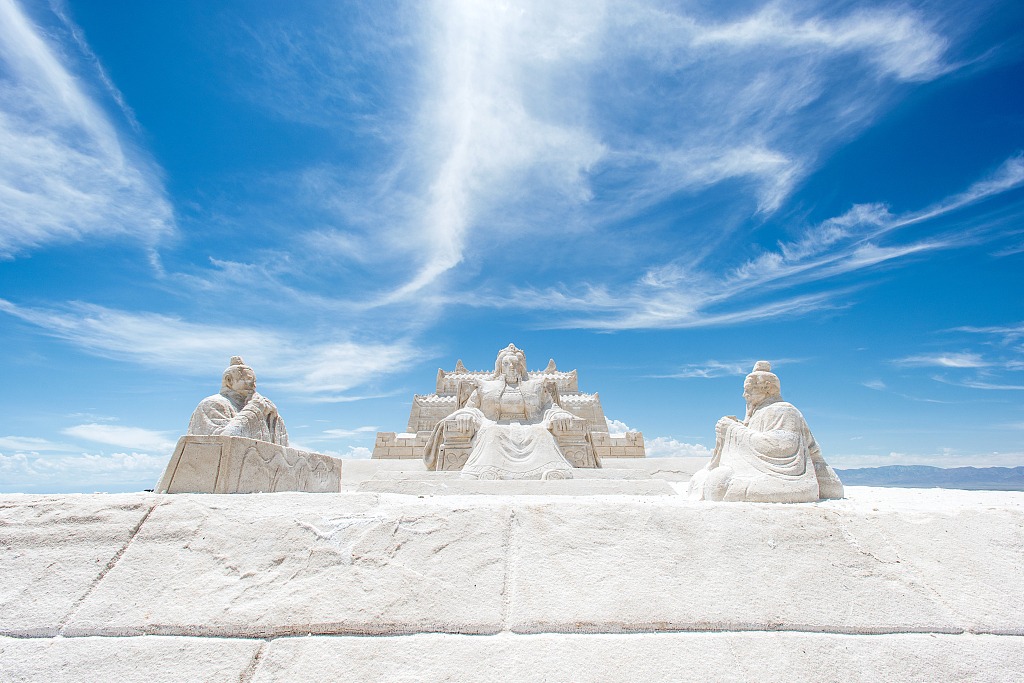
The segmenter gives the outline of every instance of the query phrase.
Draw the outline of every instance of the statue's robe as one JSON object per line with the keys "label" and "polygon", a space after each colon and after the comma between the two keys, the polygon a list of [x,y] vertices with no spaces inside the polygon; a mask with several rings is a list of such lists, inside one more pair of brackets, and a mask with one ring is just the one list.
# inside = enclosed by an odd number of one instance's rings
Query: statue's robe
{"label": "statue's robe", "polygon": [[747,421],[726,424],[720,445],[710,463],[692,478],[689,489],[689,497],[694,500],[772,502],[805,502],[828,498],[843,498],[843,488],[839,478],[823,459],[820,449],[799,410],[788,402],[777,401],[758,408]]}
{"label": "statue's robe", "polygon": [[470,454],[462,470],[461,477],[469,479],[516,479],[571,478],[572,465],[562,455],[550,429],[554,420],[574,417],[556,404],[557,391],[549,379],[520,380],[518,387],[509,387],[503,377],[491,380],[475,380],[470,396],[463,406],[436,425],[426,447],[424,458],[428,469],[435,469],[444,437],[444,423],[466,415],[475,427]]}
{"label": "statue's robe", "polygon": [[275,413],[269,417],[265,416],[251,402],[243,403],[241,397],[230,391],[226,394],[217,394],[202,400],[195,410],[191,418],[188,430],[188,435],[211,435],[238,436],[272,443],[283,446],[288,446],[288,437],[284,423],[279,414]]}

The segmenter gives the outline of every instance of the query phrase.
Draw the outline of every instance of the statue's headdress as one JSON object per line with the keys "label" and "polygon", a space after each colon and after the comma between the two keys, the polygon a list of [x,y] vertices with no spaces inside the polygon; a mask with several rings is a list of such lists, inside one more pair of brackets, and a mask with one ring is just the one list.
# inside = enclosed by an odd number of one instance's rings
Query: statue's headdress
{"label": "statue's headdress", "polygon": [[248,368],[252,373],[252,368],[245,363],[241,356],[232,356],[228,367],[224,371],[222,377],[223,378],[222,387],[226,386],[225,382],[226,382],[228,376],[237,368]]}
{"label": "statue's headdress", "polygon": [[506,347],[498,352],[496,359],[495,366],[495,372],[494,376],[496,377],[502,374],[502,369],[501,364],[504,357],[510,355],[514,357],[522,379],[527,379],[527,373],[525,355],[523,351],[517,348],[514,344],[511,343]]}
{"label": "statue's headdress", "polygon": [[777,375],[772,372],[770,362],[765,360],[758,360],[755,364],[751,373],[746,378],[747,382],[751,380],[760,385],[767,385],[773,388],[772,394],[781,396],[781,388],[780,381]]}

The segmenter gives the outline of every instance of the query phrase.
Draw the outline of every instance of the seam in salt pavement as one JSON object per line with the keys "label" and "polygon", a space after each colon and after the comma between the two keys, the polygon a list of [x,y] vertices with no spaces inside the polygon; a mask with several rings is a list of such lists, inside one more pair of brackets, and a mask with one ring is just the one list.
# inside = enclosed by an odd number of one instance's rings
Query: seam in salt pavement
{"label": "seam in salt pavement", "polygon": [[484,634],[432,631],[386,634],[320,633],[301,631],[294,633],[263,637],[216,635],[182,634],[159,635],[153,634],[118,635],[83,634],[69,636],[55,635],[1,635],[0,639],[25,640],[65,640],[85,638],[137,639],[141,638],[206,639],[232,640],[261,642],[265,645],[280,640],[318,638],[404,638],[423,635],[436,635],[472,638],[484,638],[505,637],[527,639],[534,636],[547,635],[582,637],[601,636],[617,636],[638,637],[654,635],[684,635],[705,636],[736,634],[769,634],[879,638],[927,635],[956,638],[989,637],[1014,639],[1024,637],[1024,631],[1011,633],[1007,632],[966,630],[954,632],[946,631],[899,631],[870,633],[838,632],[814,630],[779,629],[737,629],[733,630],[664,630],[601,632],[562,632],[552,631],[521,633],[511,631]]}
{"label": "seam in salt pavement", "polygon": [[511,576],[515,564],[512,557],[515,550],[514,536],[516,523],[516,509],[511,507],[506,535],[504,570],[501,596],[502,600],[500,622],[501,632],[509,632],[508,626],[511,604],[511,598],[510,593],[513,582]]}
{"label": "seam in salt pavement", "polygon": [[271,639],[264,639],[253,655],[247,666],[241,673],[239,679],[239,683],[251,683],[255,676],[259,668],[262,663],[264,654]]}
{"label": "seam in salt pavement", "polygon": [[124,545],[115,553],[93,581],[87,590],[74,602],[67,615],[57,624],[57,634],[63,636],[66,627],[109,572],[114,568],[138,534],[142,527],[156,508],[165,502],[156,502],[148,509],[133,529]]}
{"label": "seam in salt pavement", "polygon": [[248,632],[192,628],[178,629],[165,627],[149,628],[99,628],[89,632],[73,629],[67,634],[48,635],[36,632],[6,633],[4,637],[23,639],[72,638],[88,637],[123,638],[150,636],[211,638],[270,641],[277,638],[314,636],[323,637],[398,637],[422,634],[434,634],[485,637],[503,634],[510,635],[637,635],[679,633],[799,633],[844,636],[880,636],[926,634],[945,635],[977,635],[1019,637],[1024,636],[1024,627],[1001,629],[980,629],[964,627],[923,626],[919,628],[835,628],[800,624],[786,625],[699,622],[687,624],[669,625],[664,623],[642,624],[627,628],[606,625],[578,623],[561,625],[528,626],[502,631],[468,632],[457,630],[405,630],[400,628],[362,631],[325,628],[337,624],[323,625],[305,624],[300,627],[285,627]]}

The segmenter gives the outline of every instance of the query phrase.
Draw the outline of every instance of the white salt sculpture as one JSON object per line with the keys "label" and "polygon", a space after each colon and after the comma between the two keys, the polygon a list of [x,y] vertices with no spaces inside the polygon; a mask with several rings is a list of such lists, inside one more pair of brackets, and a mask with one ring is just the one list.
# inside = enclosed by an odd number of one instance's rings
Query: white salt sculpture
{"label": "white salt sculpture", "polygon": [[592,466],[600,466],[587,440],[587,421],[566,410],[561,406],[556,382],[543,375],[532,379],[527,372],[525,354],[511,343],[497,355],[494,372],[488,379],[471,377],[459,383],[457,391],[457,409],[434,426],[424,450],[424,460],[429,470],[456,469],[445,464],[445,454],[469,451],[461,469],[461,477],[468,479],[564,479],[572,477],[573,464],[566,459],[559,445],[562,440],[588,447]]}
{"label": "white salt sculpture", "polygon": [[254,371],[235,355],[223,374],[221,392],[202,400],[191,417],[187,435],[180,438],[173,454],[154,491],[164,493],[239,493],[293,491],[318,492],[338,492],[341,488],[341,461],[332,457],[289,447],[286,429],[275,405],[257,392]]}
{"label": "white salt sculpture", "polygon": [[770,502],[804,502],[843,497],[843,485],[834,471],[823,459],[820,449],[799,410],[791,404],[782,400],[780,384],[768,361],[758,361],[744,383],[744,396],[747,408],[744,421],[732,416],[721,417],[716,426],[716,446],[710,463],[691,478],[688,494],[691,500]]}
{"label": "white salt sculpture", "polygon": [[[551,393],[558,396],[557,403],[561,408],[584,421],[581,428],[553,432],[562,456],[576,468],[598,468],[602,458],[644,458],[645,450],[642,432],[628,431],[624,434],[610,434],[599,394],[580,391],[577,370],[559,370],[552,358],[545,367],[524,373],[529,381],[542,380],[555,388]],[[413,395],[405,433],[378,432],[372,455],[373,459],[416,459],[422,461],[426,447],[439,423],[465,405],[468,399],[467,391],[475,390],[479,380],[495,380],[496,369],[469,371],[459,359],[452,370],[438,369],[434,393]],[[437,451],[433,466],[440,471],[459,471],[467,461],[472,445],[469,437],[452,432]]]}
{"label": "white salt sculpture", "polygon": [[236,436],[268,442],[283,446],[288,446],[287,431],[275,405],[268,399],[256,392],[256,378],[252,368],[245,364],[240,356],[232,356],[229,367],[223,373],[221,389],[219,393],[203,399],[193,413],[188,430],[188,435],[213,435]]}

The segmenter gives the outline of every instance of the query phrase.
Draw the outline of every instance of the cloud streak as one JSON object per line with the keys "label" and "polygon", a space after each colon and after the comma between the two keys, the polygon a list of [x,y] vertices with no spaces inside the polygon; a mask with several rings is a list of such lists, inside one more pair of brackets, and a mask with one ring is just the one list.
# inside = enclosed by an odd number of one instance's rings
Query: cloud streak
{"label": "cloud streak", "polygon": [[[450,291],[482,271],[501,271],[509,250],[540,239],[553,258],[580,273],[589,253],[584,241],[551,239],[553,235],[591,236],[597,244],[616,243],[615,228],[680,195],[703,196],[724,185],[733,188],[740,211],[767,215],[776,211],[827,150],[863,129],[884,105],[895,84],[933,79],[949,71],[948,42],[920,13],[897,7],[835,12],[825,5],[795,8],[785,3],[753,4],[737,10],[729,21],[712,21],[695,8],[680,8],[656,1],[574,0],[554,4],[533,0],[483,4],[469,0],[436,0],[409,8],[385,23],[377,14],[346,16],[338,28],[347,36],[358,30],[413,62],[400,69],[372,50],[351,54],[332,44],[331,32],[274,27],[252,29],[277,94],[313,80],[316,92],[337,93],[335,99],[309,102],[307,97],[279,97],[268,91],[266,99],[280,115],[302,121],[312,113],[318,125],[342,128],[380,94],[353,74],[348,59],[411,95],[389,120],[374,119],[384,165],[368,183],[325,166],[308,170],[302,181],[320,189],[310,197],[326,206],[329,224],[307,232],[305,240],[351,256],[352,261],[388,275],[365,300],[369,306],[388,306]],[[737,227],[725,222],[708,236],[692,235],[699,251],[712,247]],[[792,302],[802,311],[810,302]]]}
{"label": "cloud streak", "polygon": [[60,432],[72,437],[109,445],[140,451],[152,451],[170,453],[176,443],[170,438],[171,432],[149,430],[142,428],[105,424],[92,423],[77,425],[64,429]]}
{"label": "cloud streak", "polygon": [[128,238],[151,248],[176,232],[174,218],[155,169],[140,154],[128,146],[101,107],[87,95],[78,76],[62,61],[62,55],[44,39],[44,33],[30,21],[13,0],[0,0],[0,65],[6,77],[0,83],[0,259],[52,244],[102,238]]}
{"label": "cloud streak", "polygon": [[190,374],[214,375],[225,367],[231,355],[242,355],[256,370],[260,381],[296,394],[321,399],[342,399],[340,395],[352,388],[405,368],[422,349],[408,341],[382,342],[362,342],[349,339],[337,339],[321,342],[267,328],[195,323],[160,314],[128,312],[78,302],[59,310],[21,307],[0,298],[0,311],[36,326],[48,335],[62,340],[95,355]]}
{"label": "cloud streak", "polygon": [[807,294],[787,295],[794,287],[826,284],[840,277],[937,250],[958,248],[998,237],[998,231],[980,232],[958,229],[904,243],[886,244],[882,240],[899,238],[901,230],[945,218],[966,207],[1024,186],[1024,157],[1018,154],[1008,159],[992,175],[971,185],[969,189],[919,211],[894,216],[884,204],[857,204],[843,214],[808,228],[798,240],[785,242],[720,274],[671,263],[651,267],[633,283],[617,287],[615,291],[604,285],[587,284],[579,294],[563,289],[519,289],[514,295],[479,299],[477,305],[528,307],[541,310],[580,311],[590,315],[560,320],[549,327],[605,330],[706,327],[793,316],[844,306],[843,297],[856,289],[852,286]]}

